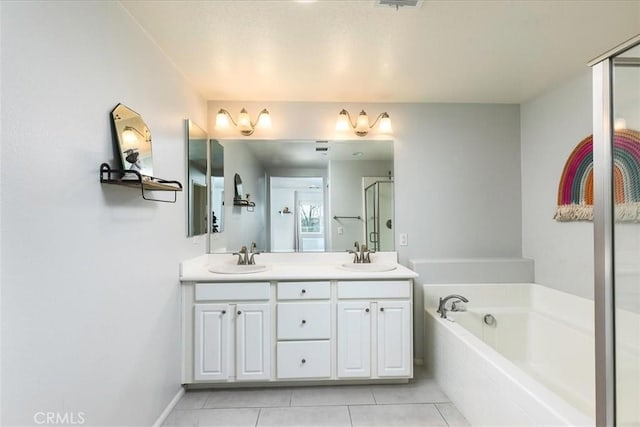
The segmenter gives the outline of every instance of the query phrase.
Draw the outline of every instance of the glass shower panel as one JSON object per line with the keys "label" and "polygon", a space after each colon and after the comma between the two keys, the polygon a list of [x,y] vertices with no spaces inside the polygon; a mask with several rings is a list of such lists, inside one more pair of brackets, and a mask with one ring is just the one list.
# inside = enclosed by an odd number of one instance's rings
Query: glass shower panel
{"label": "glass shower panel", "polygon": [[393,216],[393,181],[377,181],[365,189],[366,238],[368,248],[378,251],[394,251]]}
{"label": "glass shower panel", "polygon": [[612,80],[613,175],[614,213],[614,272],[615,336],[616,406],[615,413],[617,426],[640,426],[640,46],[637,46],[613,58]]}

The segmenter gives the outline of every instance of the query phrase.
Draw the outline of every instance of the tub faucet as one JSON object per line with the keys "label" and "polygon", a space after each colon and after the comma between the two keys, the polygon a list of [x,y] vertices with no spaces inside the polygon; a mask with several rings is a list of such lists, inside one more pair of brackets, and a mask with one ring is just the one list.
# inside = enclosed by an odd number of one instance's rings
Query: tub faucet
{"label": "tub faucet", "polygon": [[457,299],[452,303],[452,311],[463,311],[457,307],[453,307],[457,302],[463,302],[468,303],[469,301],[468,299],[460,295],[453,294],[445,297],[444,298],[440,297],[437,311],[440,315],[441,318],[447,318],[446,314],[448,310],[445,307],[447,302],[451,299]]}

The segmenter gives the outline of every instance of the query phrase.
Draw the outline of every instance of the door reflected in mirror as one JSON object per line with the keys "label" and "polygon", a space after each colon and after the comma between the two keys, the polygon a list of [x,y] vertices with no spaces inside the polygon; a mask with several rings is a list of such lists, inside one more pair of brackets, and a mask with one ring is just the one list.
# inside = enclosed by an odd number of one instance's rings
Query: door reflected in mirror
{"label": "door reflected in mirror", "polygon": [[[393,154],[393,141],[374,140],[324,141],[294,140],[221,140],[225,150],[226,172],[224,203],[225,232],[211,238],[210,252],[233,252],[254,242],[260,250],[272,252],[315,251],[342,251],[353,248],[355,241],[377,250],[394,251]],[[243,197],[249,194],[256,207],[250,211],[233,204],[238,190]],[[242,189],[236,189],[234,177],[237,173],[241,178]],[[380,182],[371,192],[369,198],[365,197],[366,189]],[[370,198],[372,206],[367,210],[366,203]]]}

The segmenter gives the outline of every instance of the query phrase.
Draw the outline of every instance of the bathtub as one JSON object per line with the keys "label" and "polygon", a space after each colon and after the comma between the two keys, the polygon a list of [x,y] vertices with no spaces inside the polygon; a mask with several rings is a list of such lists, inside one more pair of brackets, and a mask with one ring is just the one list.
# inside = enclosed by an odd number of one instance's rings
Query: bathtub
{"label": "bathtub", "polygon": [[[443,390],[472,425],[503,426],[593,426],[595,409],[593,314],[592,301],[538,285],[517,283],[519,284],[470,284],[424,285],[425,322],[425,364]],[[470,300],[464,312],[447,312],[449,320],[441,319],[436,311],[438,298],[452,294],[461,294]],[[486,324],[484,318],[490,314],[496,321],[492,324]]]}

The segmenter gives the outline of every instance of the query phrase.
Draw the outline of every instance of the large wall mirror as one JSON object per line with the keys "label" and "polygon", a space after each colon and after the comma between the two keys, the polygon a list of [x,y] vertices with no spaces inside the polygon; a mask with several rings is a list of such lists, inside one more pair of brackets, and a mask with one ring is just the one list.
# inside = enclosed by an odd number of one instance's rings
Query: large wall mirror
{"label": "large wall mirror", "polygon": [[224,190],[224,155],[222,146],[217,141],[209,141],[206,132],[192,121],[186,120],[187,171],[187,236],[193,236],[211,233],[222,232],[223,211],[222,207]]}
{"label": "large wall mirror", "polygon": [[[221,196],[224,203],[225,232],[211,237],[210,252],[231,252],[255,242],[260,250],[271,252],[303,252],[342,251],[353,248],[356,241],[378,251],[395,251],[394,241],[393,156],[393,141],[385,140],[344,141],[272,140],[221,140],[225,155],[224,173],[226,190]],[[250,208],[234,205],[234,178],[241,175],[244,197],[248,196],[255,205]]]}

